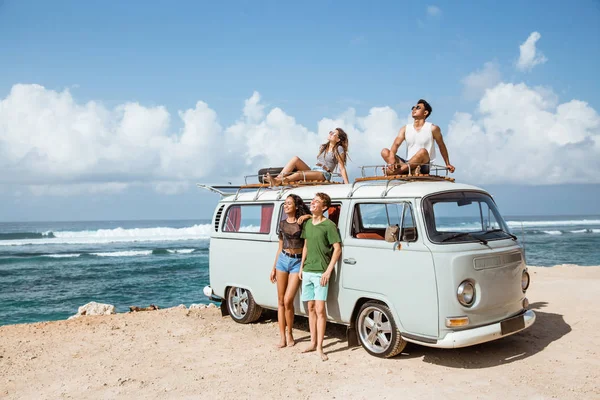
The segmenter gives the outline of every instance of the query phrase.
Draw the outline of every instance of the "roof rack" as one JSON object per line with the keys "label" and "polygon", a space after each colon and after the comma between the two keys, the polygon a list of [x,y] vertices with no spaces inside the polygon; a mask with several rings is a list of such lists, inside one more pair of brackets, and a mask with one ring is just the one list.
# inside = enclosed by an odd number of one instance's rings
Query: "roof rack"
{"label": "roof rack", "polygon": [[[304,178],[303,180],[291,182],[285,185],[308,185],[331,184],[336,184],[341,182],[327,181],[307,180],[305,174],[306,171],[294,171],[287,174],[287,175],[291,175],[295,173],[302,173]],[[252,175],[245,175],[244,180],[245,184],[241,186],[254,187],[252,188],[260,187],[256,185],[278,186],[282,185],[270,185],[266,183],[260,183],[256,184],[248,183],[248,178],[258,178],[258,182],[264,182],[266,178],[266,174],[254,174]],[[341,178],[341,174],[333,172],[331,175],[332,178]]]}
{"label": "roof rack", "polygon": [[[333,185],[340,184],[343,182],[312,180],[302,180],[275,185],[267,183],[248,183],[248,178],[260,178],[262,175],[245,175],[244,180],[245,184],[241,185],[215,185],[197,184],[198,187],[220,194],[222,197],[234,195],[233,201],[236,201],[241,193],[245,191],[256,190],[256,192],[253,200],[257,200],[261,193],[265,193],[270,190],[278,190],[279,192],[277,199],[281,198],[286,190],[298,187],[321,185]],[[338,178],[342,176],[338,173],[333,173],[332,176]]]}
{"label": "roof rack", "polygon": [[[383,180],[395,177],[404,177],[404,180],[448,180],[454,183],[454,178],[447,177],[449,171],[447,167],[430,163],[418,164],[414,171],[412,169],[411,164],[400,162],[401,163],[379,165],[361,166],[361,178],[357,178],[356,181],[375,180]],[[408,166],[408,174],[399,175],[385,175],[384,172],[385,168],[402,166],[404,165]],[[421,174],[420,170],[422,166],[428,166],[430,173],[428,174]],[[365,170],[373,168],[374,175],[366,175]],[[443,175],[439,173],[443,171]]]}
{"label": "roof rack", "polygon": [[[409,182],[420,181],[434,181],[438,182],[442,181],[455,182],[455,179],[448,176],[448,168],[444,166],[436,165],[432,163],[422,164],[418,166],[415,171],[411,171],[411,165],[407,163],[409,169],[408,174],[399,175],[384,175],[384,169],[393,166],[404,165],[406,163],[400,163],[396,164],[375,165],[367,166],[361,166],[361,177],[355,179],[349,192],[348,197],[352,197],[356,190],[360,187],[368,186],[368,184],[357,186],[357,183],[368,183],[370,182],[374,184],[382,182],[386,182],[385,188],[380,197],[386,197],[392,187]],[[428,165],[430,170],[430,174],[422,174],[419,172],[422,165]],[[366,177],[365,170],[372,168],[375,175]],[[440,171],[445,171],[444,175],[439,174]],[[391,184],[396,182],[396,185]],[[435,172],[433,175],[431,172]]]}

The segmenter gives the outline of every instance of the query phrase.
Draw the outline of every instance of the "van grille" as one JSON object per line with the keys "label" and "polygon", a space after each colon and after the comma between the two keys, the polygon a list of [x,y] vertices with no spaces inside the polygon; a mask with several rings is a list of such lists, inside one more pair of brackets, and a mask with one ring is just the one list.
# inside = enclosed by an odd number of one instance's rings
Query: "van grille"
{"label": "van grille", "polygon": [[222,205],[218,210],[215,216],[214,227],[215,232],[217,232],[219,227],[222,214],[224,207],[224,205]]}
{"label": "van grille", "polygon": [[509,264],[520,263],[522,260],[522,256],[520,252],[516,253],[503,254],[491,257],[482,258],[478,258],[473,260],[475,269],[478,270],[494,268],[504,266]]}

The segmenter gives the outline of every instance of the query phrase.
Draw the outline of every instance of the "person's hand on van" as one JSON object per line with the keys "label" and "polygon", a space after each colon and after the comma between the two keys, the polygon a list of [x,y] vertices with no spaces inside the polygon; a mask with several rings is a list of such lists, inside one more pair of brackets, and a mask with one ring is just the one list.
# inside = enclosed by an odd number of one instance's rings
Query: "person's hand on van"
{"label": "person's hand on van", "polygon": [[277,268],[273,267],[271,272],[270,275],[270,281],[273,283],[277,282],[276,281],[276,269]]}

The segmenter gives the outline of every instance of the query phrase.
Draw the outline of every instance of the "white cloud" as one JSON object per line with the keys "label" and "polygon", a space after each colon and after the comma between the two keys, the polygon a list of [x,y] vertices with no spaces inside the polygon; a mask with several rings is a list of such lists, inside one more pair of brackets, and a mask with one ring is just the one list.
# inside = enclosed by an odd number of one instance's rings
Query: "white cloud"
{"label": "white cloud", "polygon": [[399,126],[397,114],[389,108],[373,108],[367,117],[357,117],[352,109],[336,119],[325,119],[319,123],[319,132],[312,132],[278,107],[267,110],[257,91],[245,102],[240,119],[229,127],[221,127],[217,113],[201,100],[192,108],[177,113],[184,125],[178,133],[170,130],[171,116],[165,107],[146,107],[137,103],[128,103],[109,109],[96,102],[78,104],[68,90],[57,92],[38,85],[14,85],[8,96],[0,101],[0,185],[14,185],[27,186],[33,194],[44,195],[121,191],[133,184],[146,184],[163,193],[176,193],[186,189],[195,181],[219,182],[240,180],[243,175],[256,173],[259,168],[267,166],[282,166],[292,155],[298,155],[310,164],[314,162],[319,145],[326,141],[328,131],[340,125],[350,134],[351,154],[356,153],[355,161],[373,159],[363,155],[378,155],[381,148],[391,142]]}
{"label": "white cloud", "polygon": [[547,59],[541,52],[536,49],[536,42],[541,38],[541,34],[537,32],[532,32],[524,43],[520,45],[520,54],[519,59],[517,63],[517,69],[524,71],[530,71],[537,65],[545,63]]}
{"label": "white cloud", "polygon": [[[229,126],[221,126],[217,113],[204,102],[198,101],[194,107],[175,114],[182,120],[182,127],[177,133],[171,130],[171,114],[163,107],[146,107],[137,103],[126,103],[110,109],[96,102],[77,103],[68,90],[57,92],[38,85],[15,85],[7,97],[0,100],[0,190],[10,186],[15,192],[27,189],[37,195],[120,192],[133,185],[148,185],[163,193],[178,193],[198,182],[221,183],[229,181],[239,184],[244,175],[255,174],[260,167],[281,166],[295,154],[310,164],[314,163],[317,151],[331,129],[341,126],[349,135],[351,160],[348,166],[351,177],[359,175],[358,166],[381,164],[380,150],[390,145],[401,126],[408,122],[406,114],[399,116],[391,107],[374,107],[365,115],[357,115],[353,107],[338,116],[324,118],[317,122],[317,132],[310,131],[279,107],[266,107],[257,91],[245,101],[239,120]],[[600,116],[587,103],[576,100],[560,103],[556,94],[548,88],[501,83],[486,90],[475,113],[457,113],[447,129],[442,128],[459,180],[477,184],[497,182],[529,183],[600,182],[594,171],[600,169]],[[464,85],[479,89],[490,85],[490,79],[472,79]],[[493,69],[487,65],[473,76],[494,76],[482,72]]]}
{"label": "white cloud", "polygon": [[452,162],[457,168],[457,174],[463,181],[481,183],[557,184],[562,183],[600,183],[600,177],[596,172],[600,167],[600,115],[586,103],[575,99],[559,105],[556,95],[549,88],[531,88],[524,84],[501,83],[487,91],[479,103],[478,116],[458,112],[450,123],[446,140]]}
{"label": "white cloud", "polygon": [[470,74],[461,80],[463,84],[463,93],[465,97],[472,100],[481,98],[487,89],[492,88],[501,81],[501,75],[497,63],[493,62],[487,62],[481,70],[478,70]]}
{"label": "white cloud", "polygon": [[125,183],[109,183],[99,183],[57,184],[51,184],[29,185],[28,188],[31,193],[37,196],[72,196],[84,194],[111,194],[123,192],[130,186]]}
{"label": "white cloud", "polygon": [[432,17],[437,17],[441,16],[442,12],[440,8],[434,5],[428,5],[427,8],[427,14]]}

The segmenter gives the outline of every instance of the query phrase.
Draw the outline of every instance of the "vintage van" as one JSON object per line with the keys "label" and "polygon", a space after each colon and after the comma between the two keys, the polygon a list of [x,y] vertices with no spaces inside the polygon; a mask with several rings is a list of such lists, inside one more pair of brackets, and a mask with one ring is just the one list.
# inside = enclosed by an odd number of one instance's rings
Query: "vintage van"
{"label": "vintage van", "polygon": [[[535,313],[529,309],[525,294],[530,282],[521,245],[510,231],[491,196],[484,189],[443,179],[367,180],[350,184],[323,184],[268,188],[264,184],[229,188],[199,185],[222,195],[214,213],[210,247],[210,284],[203,292],[212,299],[222,302],[222,311],[239,323],[249,323],[258,319],[263,308],[277,309],[276,286],[268,280],[278,246],[278,222],[285,217],[282,206],[287,195],[294,193],[309,202],[317,192],[326,192],[333,201],[326,215],[337,224],[342,240],[342,256],[331,279],[326,309],[329,321],[348,326],[348,345],[361,344],[368,353],[380,357],[391,357],[402,351],[407,342],[439,348],[459,348],[498,339],[525,329],[535,322]],[[400,228],[397,242],[385,241],[386,228],[396,225]],[[298,294],[295,301],[296,314],[306,315],[305,304],[301,304]]]}

